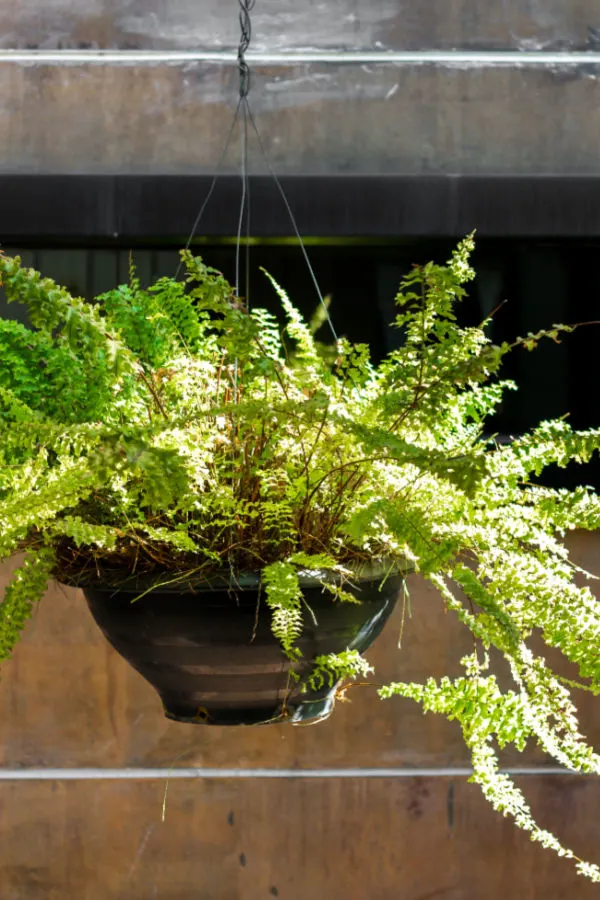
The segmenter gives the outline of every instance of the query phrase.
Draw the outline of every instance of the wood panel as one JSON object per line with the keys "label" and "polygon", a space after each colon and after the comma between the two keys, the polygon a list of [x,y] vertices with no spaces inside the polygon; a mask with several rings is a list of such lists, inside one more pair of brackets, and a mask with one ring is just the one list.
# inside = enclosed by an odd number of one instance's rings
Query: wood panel
{"label": "wood panel", "polygon": [[[583,900],[598,896],[598,888],[574,874],[572,864],[545,851],[490,809],[475,786],[447,779],[357,780],[330,781],[172,782],[168,790],[166,822],[161,822],[163,783],[106,782],[0,783],[0,893],[3,900],[209,900],[305,900],[312,897],[339,900]],[[584,857],[598,852],[595,822],[600,796],[600,782],[570,777],[557,780],[536,777],[519,780],[544,825],[555,830]]]}

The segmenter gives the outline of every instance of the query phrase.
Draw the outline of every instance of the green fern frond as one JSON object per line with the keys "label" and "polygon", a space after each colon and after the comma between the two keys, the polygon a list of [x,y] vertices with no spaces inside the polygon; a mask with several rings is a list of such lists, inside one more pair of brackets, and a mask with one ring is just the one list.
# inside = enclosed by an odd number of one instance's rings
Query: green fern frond
{"label": "green fern frond", "polygon": [[325,373],[325,368],[322,359],[310,328],[300,313],[292,303],[287,294],[271,275],[263,269],[264,273],[271,283],[279,298],[287,318],[287,331],[296,343],[296,355],[318,372]]}
{"label": "green fern frond", "polygon": [[149,290],[155,297],[158,306],[162,313],[167,316],[174,334],[176,335],[181,347],[189,353],[197,352],[204,330],[192,296],[187,292],[184,284],[167,277],[158,280]]}
{"label": "green fern frond", "polygon": [[52,528],[53,534],[70,538],[77,547],[94,545],[107,551],[115,550],[120,531],[111,527],[85,521],[79,516],[67,515],[56,520]]}
{"label": "green fern frond", "polygon": [[272,621],[272,631],[274,635],[280,642],[284,653],[292,660],[296,659],[301,655],[295,644],[302,630],[302,615],[301,610],[302,594],[296,568],[291,563],[280,561],[266,566],[262,573],[262,580],[266,593],[266,601],[273,614]]}
{"label": "green fern frond", "polygon": [[0,606],[0,659],[8,659],[24,628],[32,613],[34,605],[40,600],[46,589],[56,561],[55,553],[50,547],[44,547],[30,552],[20,567],[12,574],[11,579],[4,592],[4,597]]}
{"label": "green fern frond", "polygon": [[10,258],[0,252],[0,282],[4,288],[8,302],[19,301],[27,306],[31,323],[36,328],[49,335],[64,334],[70,348],[95,366],[105,364],[116,377],[135,370],[135,361],[120,340],[107,329],[99,310],[81,298],[72,297],[67,290],[56,284],[52,279],[44,278],[33,269],[23,268],[19,257]]}
{"label": "green fern frond", "polygon": [[318,656],[315,660],[315,666],[307,680],[307,686],[312,690],[318,691],[326,687],[330,689],[338,682],[345,679],[354,680],[358,677],[366,678],[375,671],[361,655],[357,650],[346,650],[336,654],[327,654]]}

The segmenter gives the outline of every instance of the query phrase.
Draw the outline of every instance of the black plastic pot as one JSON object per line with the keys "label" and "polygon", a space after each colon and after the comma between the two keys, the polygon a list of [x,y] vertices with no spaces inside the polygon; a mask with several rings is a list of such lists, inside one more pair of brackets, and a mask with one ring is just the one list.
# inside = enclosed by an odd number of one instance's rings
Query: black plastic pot
{"label": "black plastic pot", "polygon": [[[327,717],[334,704],[335,686],[303,693],[298,682],[290,677],[290,664],[271,631],[271,614],[259,590],[257,578],[250,575],[239,579],[234,589],[223,579],[191,588],[167,586],[154,588],[140,597],[142,584],[120,589],[100,584],[87,586],[83,589],[92,614],[111,645],[159,692],[166,716],[180,722],[221,725],[259,724],[284,721],[301,722]],[[379,634],[392,611],[402,584],[402,576],[395,573],[382,582],[382,576],[359,576],[344,588],[357,596],[361,604],[339,603],[313,579],[303,579],[303,596],[312,613],[304,608],[304,629],[297,643],[303,658],[293,666],[301,678],[310,672],[318,655],[350,649],[365,650]]]}

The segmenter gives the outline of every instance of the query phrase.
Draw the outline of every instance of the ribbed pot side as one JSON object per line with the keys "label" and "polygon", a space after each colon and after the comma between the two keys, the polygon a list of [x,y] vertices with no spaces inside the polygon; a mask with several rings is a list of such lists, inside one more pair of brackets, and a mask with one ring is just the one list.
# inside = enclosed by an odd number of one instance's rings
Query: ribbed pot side
{"label": "ribbed pot side", "polygon": [[[91,613],[111,645],[156,689],[162,700],[166,716],[180,722],[220,725],[237,725],[318,719],[328,715],[334,704],[335,686],[305,693],[290,675],[290,664],[271,631],[271,614],[256,584],[247,585],[234,587],[209,585],[192,588],[157,587],[140,596],[140,586],[117,589],[98,583],[83,588]],[[355,580],[344,587],[361,601],[357,604],[337,602],[315,582],[303,585],[303,597],[309,609],[303,608],[304,628],[297,644],[303,655],[293,668],[302,677],[312,669],[316,656],[348,649],[366,650],[378,635],[391,614],[402,585],[402,575],[393,574],[385,580]]]}

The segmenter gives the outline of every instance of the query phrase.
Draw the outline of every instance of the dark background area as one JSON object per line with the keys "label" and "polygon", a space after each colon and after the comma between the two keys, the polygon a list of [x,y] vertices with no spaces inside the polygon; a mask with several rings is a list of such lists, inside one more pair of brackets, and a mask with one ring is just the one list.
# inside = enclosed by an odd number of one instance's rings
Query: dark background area
{"label": "dark background area", "polygon": [[[517,335],[549,327],[558,322],[570,324],[600,319],[600,275],[597,264],[600,254],[600,241],[575,239],[480,238],[473,260],[478,279],[469,285],[469,297],[460,305],[463,323],[477,323],[494,311],[490,335],[495,342],[514,339]],[[385,240],[307,238],[307,250],[323,294],[331,296],[331,316],[337,331],[352,340],[369,343],[376,361],[399,342],[399,333],[389,325],[395,314],[394,300],[399,284],[414,263],[446,262],[456,241],[450,238]],[[502,375],[517,380],[519,392],[509,392],[499,413],[490,424],[490,429],[505,434],[517,434],[543,419],[569,414],[569,421],[577,428],[595,426],[600,420],[600,398],[596,383],[600,346],[600,325],[585,325],[559,343],[543,342],[534,354],[520,349],[509,355]],[[120,246],[60,245],[44,237],[17,246],[5,246],[6,252],[22,254],[24,261],[66,285],[71,291],[91,297],[126,280],[131,251],[143,283],[176,272],[179,252],[171,242]],[[290,239],[262,239],[250,245],[248,260],[250,304],[278,311],[278,300],[260,267],[269,271],[306,315],[310,315],[320,303],[297,241]],[[192,249],[235,282],[235,240],[203,238]],[[561,474],[562,483],[584,480],[600,481],[596,465]],[[21,316],[21,310],[1,304],[6,315]],[[245,286],[246,252],[241,248],[242,282]],[[318,335],[321,340],[329,340],[326,324]]]}
{"label": "dark background area", "polygon": [[[600,320],[600,179],[590,177],[360,176],[299,176],[280,179],[324,295],[331,295],[331,315],[337,331],[354,341],[370,343],[375,361],[396,345],[401,336],[389,325],[395,314],[394,299],[402,279],[415,263],[446,261],[457,242],[477,224],[474,266],[478,275],[460,309],[462,323],[474,324],[494,312],[490,335],[496,343],[560,323],[571,324]],[[212,190],[191,248],[235,283],[237,225],[241,192],[241,179],[230,176],[19,176],[0,176],[0,243],[8,253],[21,253],[25,261],[77,293],[90,298],[126,280],[131,251],[143,283],[177,272],[179,251],[208,192]],[[600,401],[595,381],[600,345],[600,325],[586,325],[556,344],[544,341],[534,354],[519,349],[508,357],[501,376],[517,381],[519,392],[509,392],[489,431],[514,436],[547,418],[567,415],[574,428],[595,427],[600,421]],[[293,230],[291,220],[273,179],[256,175],[248,182],[252,200],[249,250],[241,249],[240,282],[252,305],[278,311],[278,300],[260,267],[271,273],[308,317],[320,302]],[[584,482],[600,486],[600,466],[595,463],[545,475],[547,482],[568,486]],[[6,306],[0,294],[0,311],[11,316],[23,317],[23,310]],[[329,339],[325,325],[318,339]]]}

